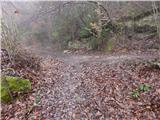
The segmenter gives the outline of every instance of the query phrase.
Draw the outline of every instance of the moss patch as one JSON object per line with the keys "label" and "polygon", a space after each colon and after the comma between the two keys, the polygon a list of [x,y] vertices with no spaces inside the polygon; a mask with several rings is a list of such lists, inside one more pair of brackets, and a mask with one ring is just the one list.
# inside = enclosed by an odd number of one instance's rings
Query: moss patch
{"label": "moss patch", "polygon": [[2,76],[1,80],[1,84],[0,88],[1,90],[1,101],[4,102],[10,102],[12,98],[13,93],[25,93],[29,91],[30,89],[31,91],[31,84],[29,80],[18,77],[6,76]]}
{"label": "moss patch", "polygon": [[6,87],[2,85],[1,86],[1,101],[3,102],[7,102],[11,101],[11,97],[8,91],[7,87]]}

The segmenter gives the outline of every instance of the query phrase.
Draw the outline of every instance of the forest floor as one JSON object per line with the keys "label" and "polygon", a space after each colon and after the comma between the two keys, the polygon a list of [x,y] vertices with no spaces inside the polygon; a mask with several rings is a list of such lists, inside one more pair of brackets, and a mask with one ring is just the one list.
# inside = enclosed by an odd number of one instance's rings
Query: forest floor
{"label": "forest floor", "polygon": [[34,110],[27,113],[27,119],[31,119],[34,115],[36,120],[40,119],[45,120],[123,120],[160,120],[160,68],[148,65],[148,63],[157,59],[159,60],[160,55],[160,51],[140,52],[125,53],[107,54],[82,54],[66,53],[68,54],[60,53],[54,54],[48,51],[44,52],[45,51],[37,53],[42,57],[41,66],[38,84],[38,87],[35,88],[33,93],[29,97],[30,99],[37,98],[36,107]]}
{"label": "forest floor", "polygon": [[[47,120],[89,120],[118,120],[123,119],[127,120],[132,119],[153,120],[160,119],[160,68],[150,68],[147,66],[145,61],[152,61],[159,58],[160,54],[159,52],[135,53],[134,52],[131,54],[109,54],[111,55],[98,54],[80,55],[71,53],[65,54],[56,54],[48,53],[43,54],[44,60],[41,65],[42,65],[42,79],[40,82],[39,97],[40,95],[40,103],[41,108],[39,112]],[[137,95],[139,96],[135,98],[131,94],[139,85],[147,85],[151,88]],[[45,57],[50,54],[53,54],[47,57]]]}

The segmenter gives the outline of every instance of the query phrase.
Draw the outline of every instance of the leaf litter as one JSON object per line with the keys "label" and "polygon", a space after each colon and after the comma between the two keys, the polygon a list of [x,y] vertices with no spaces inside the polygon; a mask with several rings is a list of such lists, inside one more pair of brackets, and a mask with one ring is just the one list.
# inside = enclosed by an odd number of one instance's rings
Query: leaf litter
{"label": "leaf litter", "polygon": [[[110,120],[123,119],[127,120],[131,119],[138,120],[160,120],[160,95],[159,91],[160,87],[160,70],[156,68],[148,68],[144,63],[144,61],[152,60],[158,57],[154,55],[152,55],[145,57],[138,57],[135,55],[125,55],[125,57],[121,56],[121,57],[115,55],[113,56],[103,55],[96,57],[89,55],[84,57],[76,55],[72,55],[71,57],[59,58],[51,57],[51,56],[42,58],[39,71],[35,74],[39,73],[37,78],[33,78],[38,80],[34,89],[28,96],[13,104],[2,106],[2,119],[19,119],[29,119],[29,120],[33,119],[52,120],[52,119],[59,120],[104,120],[108,119]],[[144,84],[151,86],[151,89],[141,92],[137,98],[133,98],[130,93],[139,86]]]}

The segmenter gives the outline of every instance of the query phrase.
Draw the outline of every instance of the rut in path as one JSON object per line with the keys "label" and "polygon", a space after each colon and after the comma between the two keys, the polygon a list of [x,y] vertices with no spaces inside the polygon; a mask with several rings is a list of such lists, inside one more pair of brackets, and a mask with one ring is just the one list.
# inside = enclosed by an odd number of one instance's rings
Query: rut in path
{"label": "rut in path", "polygon": [[43,84],[44,88],[41,94],[46,97],[42,100],[44,105],[44,109],[48,110],[47,111],[47,114],[45,110],[44,112],[45,114],[43,115],[47,115],[45,117],[49,119],[52,118],[59,120],[57,119],[71,119],[72,113],[71,113],[75,107],[76,106],[76,102],[80,101],[76,98],[79,96],[75,94],[75,90],[81,83],[80,76],[81,78],[80,67],[82,66],[78,65],[71,65],[64,63],[59,63],[58,62],[57,67],[54,62],[53,64],[49,65],[49,69],[47,65],[47,68],[45,63],[44,66],[44,75],[45,73],[44,80],[45,80]]}
{"label": "rut in path", "polygon": [[[82,70],[85,63],[89,64],[92,63],[97,63],[114,64],[118,62],[122,62],[128,60],[140,60],[151,59],[154,57],[152,56],[143,56],[131,55],[111,56],[87,56],[89,55],[84,56],[80,56],[76,55],[77,56],[72,56],[61,58],[61,61],[50,58],[44,60],[42,64],[43,69],[42,74],[43,72],[43,80],[40,94],[42,98],[41,100],[42,108],[42,113],[44,117],[45,118],[49,120],[53,119],[54,120],[71,120],[76,118],[74,111],[78,106],[79,108],[79,104],[90,100],[92,97],[92,91],[90,91],[89,87],[84,85],[83,84],[84,79],[83,78],[84,74]],[[79,90],[78,92],[76,91]]]}

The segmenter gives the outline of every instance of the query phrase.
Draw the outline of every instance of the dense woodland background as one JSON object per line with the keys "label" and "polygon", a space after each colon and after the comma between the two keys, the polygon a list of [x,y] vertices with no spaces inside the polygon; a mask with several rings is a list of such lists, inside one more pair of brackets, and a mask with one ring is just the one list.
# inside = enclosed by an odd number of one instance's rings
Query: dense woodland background
{"label": "dense woodland background", "polygon": [[17,41],[20,42],[29,47],[41,47],[43,48],[50,47],[54,49],[78,49],[80,48],[90,50],[103,50],[107,51],[117,47],[131,49],[149,48],[158,49],[159,47],[159,33],[160,29],[159,24],[159,12],[160,2],[156,1],[157,2],[136,2],[138,1],[130,2],[96,2],[88,1],[84,2],[68,1],[66,2],[50,1],[47,2],[43,1],[40,2],[6,2],[2,3],[2,30],[8,29],[12,29],[13,33],[17,32],[16,33]]}

